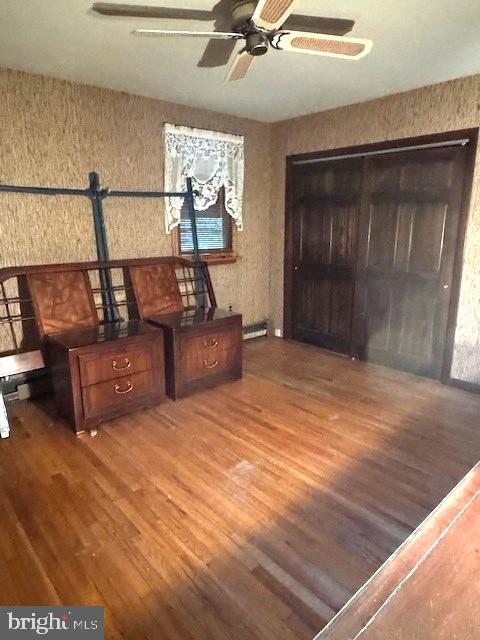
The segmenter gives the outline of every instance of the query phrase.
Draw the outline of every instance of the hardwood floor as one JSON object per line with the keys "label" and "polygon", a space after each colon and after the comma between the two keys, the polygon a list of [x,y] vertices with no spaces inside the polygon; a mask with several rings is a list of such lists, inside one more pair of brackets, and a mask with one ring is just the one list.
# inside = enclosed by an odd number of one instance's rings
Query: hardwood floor
{"label": "hardwood floor", "polygon": [[38,404],[25,402],[14,405],[15,421],[11,439],[0,442],[0,604],[100,604],[105,607],[107,638],[152,639],[304,640],[312,638],[480,458],[480,396],[443,386],[433,381],[336,356],[310,346],[273,339],[262,339],[245,344],[245,379],[103,425],[96,439],[75,437]]}

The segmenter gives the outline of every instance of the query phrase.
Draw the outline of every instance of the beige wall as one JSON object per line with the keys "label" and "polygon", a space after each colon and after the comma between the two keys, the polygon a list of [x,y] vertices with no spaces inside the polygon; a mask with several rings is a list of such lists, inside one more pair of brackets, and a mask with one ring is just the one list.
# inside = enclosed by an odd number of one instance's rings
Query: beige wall
{"label": "beige wall", "polygon": [[[7,70],[0,70],[0,182],[31,185],[86,187],[88,171],[97,170],[104,185],[119,189],[161,190],[163,186],[163,150],[162,127],[164,122],[224,131],[245,136],[246,171],[245,184],[244,231],[238,234],[239,259],[235,265],[212,266],[211,270],[219,305],[232,305],[243,312],[246,323],[264,320],[269,314],[268,270],[269,260],[269,193],[265,186],[269,181],[269,126],[260,123],[155,100]],[[0,194],[0,260],[3,265],[96,259],[90,202],[86,199],[58,197],[54,198]],[[162,200],[116,200],[111,199],[104,204],[111,258],[172,254],[171,239],[165,232]]]}
{"label": "beige wall", "polygon": [[[480,75],[271,125],[145,98],[7,70],[0,70],[0,180],[4,183],[83,186],[89,171],[98,170],[105,185],[122,189],[158,189],[163,187],[163,152],[162,125],[166,121],[189,126],[214,129],[244,135],[246,158],[244,232],[238,234],[239,261],[235,264],[211,267],[219,305],[232,304],[244,313],[246,324],[270,318],[272,328],[283,327],[283,263],[285,159],[287,155],[480,126]],[[1,194],[0,257],[1,265],[94,259],[95,255],[90,202],[69,198],[46,198]],[[454,377],[480,383],[480,158],[479,154],[469,221],[453,371]],[[105,206],[111,258],[171,254],[171,240],[164,230],[162,201],[108,201]]]}
{"label": "beige wall", "polygon": [[[271,264],[270,268],[271,318],[273,327],[282,328],[283,316],[283,262],[285,175],[285,159],[288,155],[389,140],[459,129],[478,127],[480,123],[480,75],[477,75],[368,102],[316,114],[275,124],[272,130],[271,231]],[[467,235],[452,376],[463,380],[480,383],[480,152],[477,159]]]}

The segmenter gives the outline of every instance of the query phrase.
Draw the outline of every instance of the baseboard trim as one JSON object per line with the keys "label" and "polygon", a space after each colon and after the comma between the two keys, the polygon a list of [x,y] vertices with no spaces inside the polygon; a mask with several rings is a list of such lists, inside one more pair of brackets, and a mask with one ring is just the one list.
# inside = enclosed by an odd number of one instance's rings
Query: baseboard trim
{"label": "baseboard trim", "polygon": [[471,392],[476,393],[480,393],[480,384],[476,383],[473,383],[454,378],[449,378],[448,383],[449,385]]}
{"label": "baseboard trim", "polygon": [[267,322],[260,322],[262,323],[257,323],[246,326],[243,327],[243,339],[246,340],[266,336],[267,334]]}

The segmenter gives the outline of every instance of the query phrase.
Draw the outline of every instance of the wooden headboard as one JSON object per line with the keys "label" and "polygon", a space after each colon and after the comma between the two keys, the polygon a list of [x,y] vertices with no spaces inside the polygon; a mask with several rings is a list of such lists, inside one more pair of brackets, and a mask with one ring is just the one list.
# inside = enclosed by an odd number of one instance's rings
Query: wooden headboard
{"label": "wooden headboard", "polygon": [[[117,260],[105,262],[90,262],[8,267],[0,270],[0,378],[37,370],[45,366],[40,347],[43,335],[77,326],[87,326],[108,321],[108,314],[126,320],[136,319],[145,315],[145,310],[155,305],[161,310],[161,297],[166,310],[192,309],[198,306],[217,307],[207,264],[175,256],[154,258]],[[148,273],[149,287],[142,287],[138,276],[142,273]],[[62,292],[67,281],[71,292],[73,284],[75,289],[75,295],[63,296]]]}

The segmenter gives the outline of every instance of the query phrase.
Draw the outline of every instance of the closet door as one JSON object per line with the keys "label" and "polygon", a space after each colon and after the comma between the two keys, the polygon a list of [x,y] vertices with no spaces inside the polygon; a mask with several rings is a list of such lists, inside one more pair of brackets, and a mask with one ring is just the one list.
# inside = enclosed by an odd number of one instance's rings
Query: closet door
{"label": "closet door", "polygon": [[359,264],[355,308],[354,352],[368,360],[427,376],[440,377],[443,363],[453,272],[462,194],[466,151],[462,146],[403,152],[367,158],[359,233]]}
{"label": "closet door", "polygon": [[349,354],[351,346],[357,227],[362,179],[362,158],[345,161],[331,161],[293,166],[291,180],[290,217],[293,222],[289,233],[291,238],[292,282],[291,334],[293,338]]}

